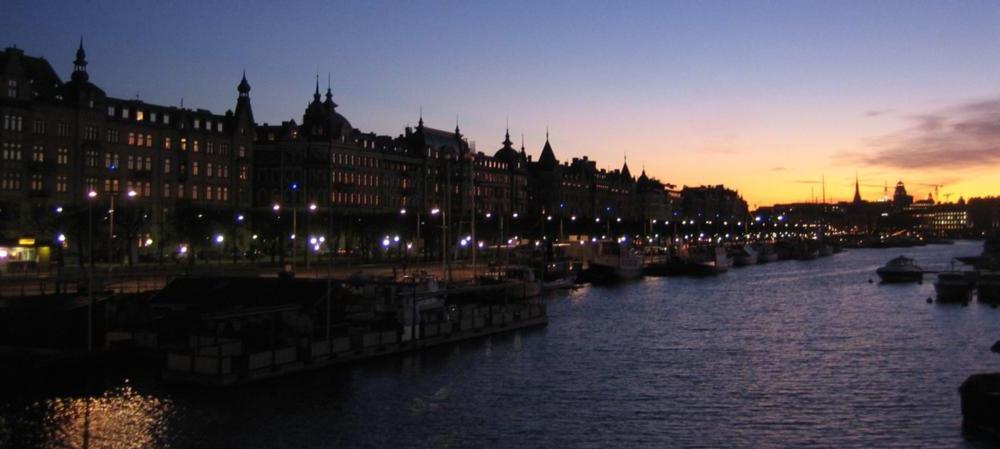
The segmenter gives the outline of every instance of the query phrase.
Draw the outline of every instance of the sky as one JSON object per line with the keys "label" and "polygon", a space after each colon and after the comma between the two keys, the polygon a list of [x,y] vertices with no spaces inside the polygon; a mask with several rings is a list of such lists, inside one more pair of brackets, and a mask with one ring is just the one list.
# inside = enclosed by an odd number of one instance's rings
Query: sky
{"label": "sky", "polygon": [[92,81],[111,95],[158,103],[223,111],[235,107],[237,83],[244,68],[252,88],[251,97],[257,122],[300,121],[318,76],[323,90],[329,76],[338,110],[362,131],[397,136],[422,113],[427,126],[451,130],[457,123],[479,151],[491,153],[500,147],[507,122],[515,142],[523,135],[528,154],[538,157],[547,130],[559,161],[586,155],[608,169],[620,168],[625,160],[635,175],[641,171],[675,185],[723,184],[740,192],[752,206],[818,199],[850,200],[857,175],[864,199],[878,199],[900,179],[918,199],[938,188],[941,200],[1000,194],[1000,3],[984,1],[948,2],[912,1],[531,1],[266,1],[158,2],[2,0],[0,4],[0,43],[48,59],[63,78],[68,79],[77,42],[83,35]]}

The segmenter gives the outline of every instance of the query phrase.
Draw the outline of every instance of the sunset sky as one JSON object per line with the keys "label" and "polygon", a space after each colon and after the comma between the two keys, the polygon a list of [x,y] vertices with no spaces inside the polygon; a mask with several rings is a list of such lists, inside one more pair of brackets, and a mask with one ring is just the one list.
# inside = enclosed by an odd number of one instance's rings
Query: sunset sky
{"label": "sunset sky", "polygon": [[924,198],[939,183],[952,199],[1000,193],[1000,2],[834,1],[522,2],[448,1],[366,2],[50,2],[5,0],[0,8],[0,42],[48,59],[66,80],[78,39],[84,35],[92,81],[112,95],[160,103],[222,111],[234,107],[240,73],[246,68],[257,122],[300,121],[319,72],[323,90],[329,72],[339,110],[360,130],[395,135],[417,120],[421,106],[428,126],[453,130],[457,117],[462,130],[480,151],[492,153],[500,146],[508,116],[514,141],[523,133],[529,154],[538,156],[548,126],[558,159],[587,155],[606,168],[620,168],[626,155],[630,168],[678,185],[723,184],[741,191],[752,206],[819,198],[824,177],[827,195],[838,201],[851,198],[855,173],[860,177],[864,198],[881,197],[884,184],[904,180],[912,194]]}

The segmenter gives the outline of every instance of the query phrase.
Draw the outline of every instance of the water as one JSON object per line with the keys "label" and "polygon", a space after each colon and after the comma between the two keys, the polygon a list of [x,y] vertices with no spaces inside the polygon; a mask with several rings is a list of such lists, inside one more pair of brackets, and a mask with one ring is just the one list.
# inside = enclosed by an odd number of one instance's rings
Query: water
{"label": "water", "polygon": [[86,428],[91,447],[137,448],[292,447],[546,448],[665,447],[818,447],[845,448],[982,447],[988,444],[962,435],[958,386],[970,373],[1000,370],[1000,358],[988,349],[1000,336],[1000,311],[975,303],[966,306],[925,303],[933,294],[933,285],[873,285],[874,269],[896,255],[909,254],[927,269],[946,267],[950,256],[979,253],[980,243],[962,242],[956,245],[884,250],[856,250],[810,262],[790,261],[737,269],[717,278],[655,278],[616,287],[589,287],[549,299],[549,326],[445,347],[413,355],[301,375],[223,392],[169,389],[151,379],[111,377],[94,393],[18,394],[0,400],[0,447],[81,447]]}

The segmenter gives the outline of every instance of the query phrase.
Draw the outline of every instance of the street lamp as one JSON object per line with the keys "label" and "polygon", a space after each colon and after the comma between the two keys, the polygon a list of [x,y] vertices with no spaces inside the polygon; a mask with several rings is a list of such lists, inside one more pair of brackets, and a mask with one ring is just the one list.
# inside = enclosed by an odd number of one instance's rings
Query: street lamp
{"label": "street lamp", "polygon": [[93,223],[92,219],[93,201],[97,196],[97,192],[92,190],[88,192],[88,246],[89,256],[88,283],[87,291],[88,297],[87,328],[87,350],[89,354],[93,349],[93,309],[94,305],[93,288],[93,270],[94,266],[93,253]]}

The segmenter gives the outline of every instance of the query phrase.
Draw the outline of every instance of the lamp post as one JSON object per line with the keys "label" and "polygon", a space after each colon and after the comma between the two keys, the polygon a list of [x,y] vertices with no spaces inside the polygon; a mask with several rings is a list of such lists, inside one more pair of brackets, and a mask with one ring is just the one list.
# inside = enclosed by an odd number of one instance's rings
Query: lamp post
{"label": "lamp post", "polygon": [[[317,211],[318,207],[316,203],[310,203],[307,210],[306,221],[306,234],[308,238],[311,228],[310,227],[310,221],[311,215]],[[306,269],[309,270],[310,266],[310,261],[308,248],[305,252],[305,261]]]}
{"label": "lamp post", "polygon": [[93,349],[93,309],[94,305],[93,288],[93,271],[94,267],[93,246],[93,223],[92,219],[93,201],[97,195],[97,191],[89,191],[87,195],[88,199],[88,247],[89,257],[88,280],[88,288],[87,286],[88,295],[87,332],[87,352],[90,353]]}

